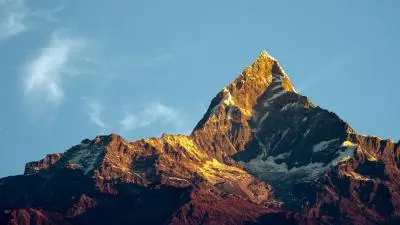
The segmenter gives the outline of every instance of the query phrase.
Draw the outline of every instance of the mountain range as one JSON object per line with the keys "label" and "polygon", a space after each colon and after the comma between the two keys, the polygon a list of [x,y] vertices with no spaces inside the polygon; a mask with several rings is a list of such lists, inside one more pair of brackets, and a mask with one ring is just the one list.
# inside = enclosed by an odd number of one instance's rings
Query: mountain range
{"label": "mountain range", "polygon": [[63,153],[49,154],[39,161],[26,163],[24,174],[0,179],[0,224],[36,225],[59,224],[67,225],[84,224],[217,224],[371,224],[400,224],[400,142],[357,134],[353,128],[334,113],[316,106],[305,96],[298,93],[278,61],[263,51],[250,66],[244,69],[234,81],[224,88],[213,98],[207,111],[189,135],[164,134],[160,137],[128,141],[116,134],[98,136],[92,140],[86,139]]}

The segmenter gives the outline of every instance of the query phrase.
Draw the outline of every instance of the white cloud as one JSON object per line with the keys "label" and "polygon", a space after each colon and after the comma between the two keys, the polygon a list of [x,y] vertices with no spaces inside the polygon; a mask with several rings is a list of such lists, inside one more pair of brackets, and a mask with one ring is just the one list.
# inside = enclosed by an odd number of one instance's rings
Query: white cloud
{"label": "white cloud", "polygon": [[56,33],[52,37],[47,46],[41,49],[37,57],[27,62],[24,67],[23,74],[24,72],[23,80],[23,84],[25,96],[31,100],[49,103],[55,106],[58,106],[64,97],[64,92],[62,88],[62,78],[67,75],[70,68],[68,68],[69,63],[73,54],[79,52],[84,46],[84,41],[81,39],[76,39],[60,35]]}
{"label": "white cloud", "polygon": [[20,34],[33,28],[34,20],[39,18],[48,22],[56,22],[57,20],[54,15],[65,8],[65,5],[61,5],[53,9],[47,10],[37,10],[33,11],[26,5],[24,0],[0,0],[0,39],[6,39]]}
{"label": "white cloud", "polygon": [[135,115],[131,113],[127,113],[123,119],[119,121],[120,126],[121,124],[122,130],[128,131],[131,131],[137,129],[139,126],[139,118]]}
{"label": "white cloud", "polygon": [[118,122],[120,126],[122,131],[131,131],[148,126],[156,122],[159,122],[163,124],[171,124],[175,126],[182,126],[182,114],[177,110],[173,108],[157,102],[158,103],[152,103],[147,106],[143,111],[136,113],[127,113],[123,119]]}
{"label": "white cloud", "polygon": [[32,16],[33,16],[37,17],[42,18],[48,22],[58,22],[58,20],[55,16],[55,14],[65,9],[66,5],[67,4],[63,4],[61,5],[60,5],[55,8],[48,10],[39,10],[33,11],[29,14]]}
{"label": "white cloud", "polygon": [[23,0],[0,0],[0,38],[3,39],[11,37],[19,34],[27,30],[28,28],[25,21],[29,13],[29,10],[24,3]]}
{"label": "white cloud", "polygon": [[105,108],[103,104],[97,100],[92,98],[82,97],[82,101],[83,100],[86,102],[88,110],[87,113],[91,122],[95,124],[97,126],[101,128],[108,128],[109,126],[101,119],[101,115]]}

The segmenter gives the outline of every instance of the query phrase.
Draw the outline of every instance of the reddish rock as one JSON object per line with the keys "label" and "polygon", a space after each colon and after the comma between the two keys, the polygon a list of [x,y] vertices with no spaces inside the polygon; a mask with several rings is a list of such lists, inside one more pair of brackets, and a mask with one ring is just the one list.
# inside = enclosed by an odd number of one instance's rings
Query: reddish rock
{"label": "reddish rock", "polygon": [[24,175],[0,178],[0,224],[238,224],[400,224],[400,143],[369,136],[358,135],[349,125],[335,114],[312,104],[308,98],[296,92],[284,70],[274,58],[264,52],[230,84],[221,90],[212,101],[207,111],[190,135],[172,135],[164,134],[158,138],[143,139],[130,142],[115,134],[97,137],[93,140],[85,140],[61,154],[52,154],[37,162],[27,163]]}

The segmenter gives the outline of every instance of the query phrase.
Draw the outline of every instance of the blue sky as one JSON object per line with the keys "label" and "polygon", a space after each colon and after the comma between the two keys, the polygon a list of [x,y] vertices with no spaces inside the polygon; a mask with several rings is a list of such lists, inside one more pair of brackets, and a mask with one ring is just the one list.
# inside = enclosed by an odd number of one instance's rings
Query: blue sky
{"label": "blue sky", "polygon": [[22,174],[25,162],[41,159],[47,153],[62,152],[87,137],[92,138],[99,134],[118,133],[130,140],[143,137],[158,136],[163,133],[189,133],[207,108],[210,100],[218,91],[231,81],[264,50],[279,60],[293,82],[297,90],[310,97],[315,104],[335,112],[362,134],[369,134],[398,140],[400,135],[400,101],[398,65],[400,58],[400,13],[400,2],[396,0],[378,1],[322,1],[318,0],[300,1],[267,1],[263,0],[243,1],[147,1],[119,0],[113,1],[51,0],[0,0],[0,176]]}

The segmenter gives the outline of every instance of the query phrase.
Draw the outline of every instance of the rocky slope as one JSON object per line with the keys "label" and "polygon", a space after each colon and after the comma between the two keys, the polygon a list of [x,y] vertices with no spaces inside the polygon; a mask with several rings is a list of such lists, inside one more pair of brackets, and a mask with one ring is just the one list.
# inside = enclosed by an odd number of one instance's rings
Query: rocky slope
{"label": "rocky slope", "polygon": [[308,98],[297,93],[279,63],[264,51],[252,65],[248,67],[230,84],[221,90],[212,101],[207,111],[190,135],[164,135],[160,137],[127,142],[118,135],[100,136],[92,140],[84,140],[64,153],[47,155],[43,160],[26,164],[24,175],[0,179],[0,223],[5,224],[386,224],[399,222],[400,210],[400,144],[370,136],[359,135],[335,114],[312,104]]}

